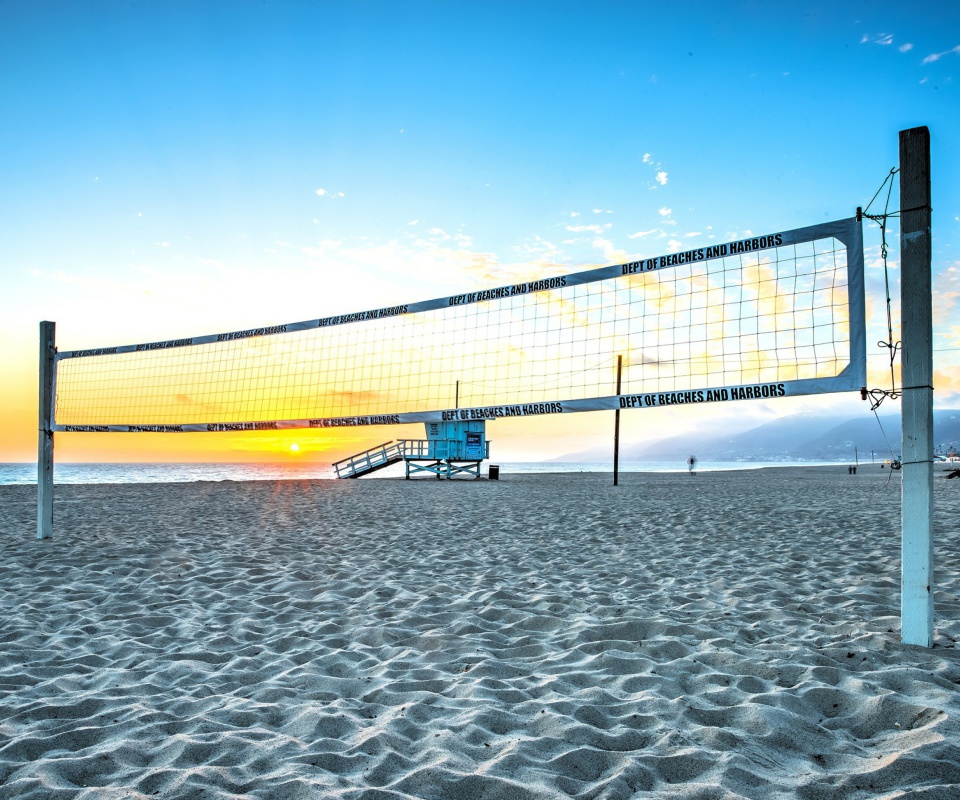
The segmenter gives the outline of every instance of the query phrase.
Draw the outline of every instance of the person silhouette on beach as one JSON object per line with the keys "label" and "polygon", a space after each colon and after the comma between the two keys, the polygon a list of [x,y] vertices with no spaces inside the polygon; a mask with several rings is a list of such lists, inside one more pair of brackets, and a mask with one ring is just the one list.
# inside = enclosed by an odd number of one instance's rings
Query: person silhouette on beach
{"label": "person silhouette on beach", "polygon": [[697,460],[695,456],[691,455],[688,459],[687,462],[689,473],[692,477],[696,475],[696,471],[695,471]]}

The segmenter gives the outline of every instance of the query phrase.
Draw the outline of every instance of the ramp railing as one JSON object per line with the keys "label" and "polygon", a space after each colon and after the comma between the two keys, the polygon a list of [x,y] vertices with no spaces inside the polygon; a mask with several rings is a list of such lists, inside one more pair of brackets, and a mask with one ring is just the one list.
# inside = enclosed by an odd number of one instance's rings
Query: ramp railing
{"label": "ramp railing", "polygon": [[333,466],[338,478],[352,478],[360,476],[397,462],[403,459],[403,442],[385,442],[363,452],[334,463]]}

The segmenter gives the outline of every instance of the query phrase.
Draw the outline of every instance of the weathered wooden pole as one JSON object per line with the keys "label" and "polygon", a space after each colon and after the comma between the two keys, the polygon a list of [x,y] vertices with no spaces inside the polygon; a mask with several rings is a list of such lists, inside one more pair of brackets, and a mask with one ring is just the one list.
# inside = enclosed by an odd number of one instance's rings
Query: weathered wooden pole
{"label": "weathered wooden pole", "polygon": [[53,410],[53,392],[55,348],[55,322],[43,321],[40,326],[39,371],[38,467],[38,492],[37,539],[52,538],[53,518],[53,475],[54,457]]}
{"label": "weathered wooden pole", "polygon": [[899,135],[901,231],[902,449],[902,549],[901,638],[903,643],[931,647],[933,642],[934,596],[932,521],[933,515],[933,394],[931,253],[931,187],[929,130],[925,126],[902,131]]}
{"label": "weathered wooden pole", "polygon": [[[613,468],[613,485],[618,487],[619,455],[620,410],[619,405],[615,411],[614,451]],[[618,355],[617,366],[616,394],[619,398],[621,391],[622,359],[622,355]]]}

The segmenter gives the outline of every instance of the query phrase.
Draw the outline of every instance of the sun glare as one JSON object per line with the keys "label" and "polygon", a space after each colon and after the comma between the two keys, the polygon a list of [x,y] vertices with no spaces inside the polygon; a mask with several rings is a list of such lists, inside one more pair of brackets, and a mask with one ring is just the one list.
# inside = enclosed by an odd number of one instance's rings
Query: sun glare
{"label": "sun glare", "polygon": [[293,442],[290,446],[290,450],[294,452],[299,452],[300,448],[299,444]]}

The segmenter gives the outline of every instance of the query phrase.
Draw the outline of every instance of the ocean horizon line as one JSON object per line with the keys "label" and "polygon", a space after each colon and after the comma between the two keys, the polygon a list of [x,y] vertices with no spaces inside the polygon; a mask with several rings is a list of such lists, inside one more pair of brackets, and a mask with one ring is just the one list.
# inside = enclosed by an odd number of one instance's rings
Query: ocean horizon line
{"label": "ocean horizon line", "polygon": [[[202,481],[335,480],[337,476],[330,462],[145,462],[57,462],[54,471],[54,484],[173,483],[189,483]],[[540,473],[544,474],[613,473],[612,461],[586,461],[580,462],[488,460],[486,464],[499,466],[500,475]],[[848,465],[846,461],[774,460],[706,460],[697,461],[696,472],[711,472],[760,469],[774,467],[807,467]],[[36,462],[0,462],[0,485],[28,485],[37,483]],[[657,460],[648,461],[621,461],[618,468],[620,473],[667,472],[688,472],[686,460]],[[403,464],[395,464],[376,473],[373,478],[395,478],[404,476]],[[860,467],[869,467],[872,463],[860,461]],[[481,475],[485,477],[487,468],[481,467]]]}

